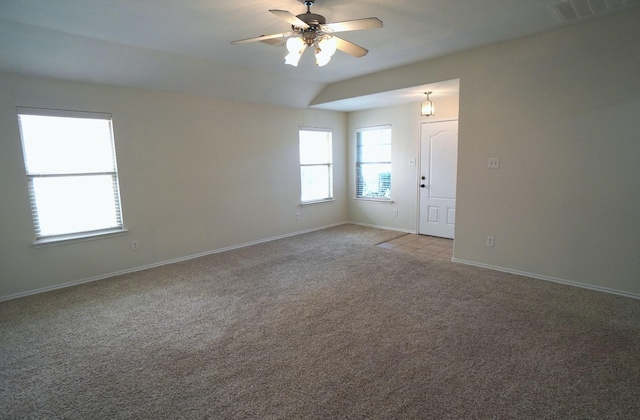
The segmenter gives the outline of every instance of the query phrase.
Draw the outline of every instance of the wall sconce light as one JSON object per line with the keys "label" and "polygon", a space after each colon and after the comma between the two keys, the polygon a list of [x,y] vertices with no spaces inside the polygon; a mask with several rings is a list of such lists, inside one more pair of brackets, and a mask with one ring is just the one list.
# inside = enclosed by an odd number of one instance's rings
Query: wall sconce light
{"label": "wall sconce light", "polygon": [[433,102],[429,99],[429,95],[433,92],[425,92],[426,97],[425,101],[421,103],[421,116],[433,116],[434,114],[434,107]]}

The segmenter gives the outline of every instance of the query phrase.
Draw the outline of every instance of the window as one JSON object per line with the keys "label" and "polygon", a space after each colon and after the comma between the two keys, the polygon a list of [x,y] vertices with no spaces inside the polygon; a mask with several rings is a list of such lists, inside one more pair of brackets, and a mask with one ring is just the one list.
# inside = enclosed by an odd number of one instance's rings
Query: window
{"label": "window", "polygon": [[301,173],[301,202],[305,203],[321,201],[333,200],[332,164],[332,135],[331,130],[326,129],[300,128],[299,133],[300,159]]}
{"label": "window", "polygon": [[111,115],[92,113],[23,108],[18,108],[18,113],[29,192],[37,243],[88,236],[123,230]]}
{"label": "window", "polygon": [[391,200],[391,126],[382,126],[378,127],[357,129],[356,174],[356,197],[385,200]]}

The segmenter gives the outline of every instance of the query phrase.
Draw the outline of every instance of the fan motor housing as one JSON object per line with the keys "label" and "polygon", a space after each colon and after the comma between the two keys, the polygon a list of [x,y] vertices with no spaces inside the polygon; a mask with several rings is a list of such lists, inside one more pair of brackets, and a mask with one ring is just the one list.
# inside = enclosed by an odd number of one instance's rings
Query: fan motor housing
{"label": "fan motor housing", "polygon": [[326,24],[326,20],[324,16],[317,14],[308,12],[295,16],[306,23],[310,26],[317,26],[321,25]]}

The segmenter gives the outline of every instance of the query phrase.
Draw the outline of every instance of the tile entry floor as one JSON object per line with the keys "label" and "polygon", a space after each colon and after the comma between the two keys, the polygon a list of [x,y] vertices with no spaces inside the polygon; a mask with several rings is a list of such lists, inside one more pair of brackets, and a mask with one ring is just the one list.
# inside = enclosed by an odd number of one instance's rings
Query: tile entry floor
{"label": "tile entry floor", "polygon": [[449,261],[453,258],[453,240],[431,236],[412,234],[408,234],[378,245],[383,248],[406,252],[422,256],[426,256]]}

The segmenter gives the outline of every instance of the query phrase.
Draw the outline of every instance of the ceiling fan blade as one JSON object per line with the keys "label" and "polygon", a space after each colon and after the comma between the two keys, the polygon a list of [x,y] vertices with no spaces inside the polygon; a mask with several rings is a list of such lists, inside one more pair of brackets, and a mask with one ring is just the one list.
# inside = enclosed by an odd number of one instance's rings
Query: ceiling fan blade
{"label": "ceiling fan blade", "polygon": [[[290,36],[294,34],[293,32],[288,32],[284,33],[281,33],[269,35],[264,35],[256,37],[238,40],[232,41],[231,44],[239,44],[259,41],[263,42],[280,38],[285,38]],[[270,44],[278,42],[265,42]]]}
{"label": "ceiling fan blade", "polygon": [[286,44],[286,37],[282,38],[273,38],[259,41],[262,42],[262,43],[274,46],[282,46]]}
{"label": "ceiling fan blade", "polygon": [[339,32],[370,29],[379,28],[383,27],[383,22],[379,19],[375,17],[369,17],[371,18],[366,18],[347,21],[331,23],[323,25],[322,26],[323,31],[328,32]]}
{"label": "ceiling fan blade", "polygon": [[305,29],[309,28],[309,25],[288,11],[280,10],[268,10],[273,14],[286,21],[295,27]]}
{"label": "ceiling fan blade", "polygon": [[336,39],[336,47],[340,50],[355,57],[359,58],[365,56],[368,52],[368,50],[362,47],[345,40],[336,36],[333,37]]}

